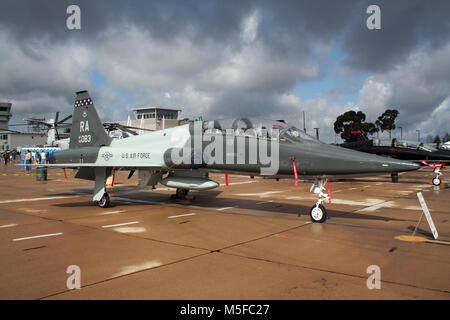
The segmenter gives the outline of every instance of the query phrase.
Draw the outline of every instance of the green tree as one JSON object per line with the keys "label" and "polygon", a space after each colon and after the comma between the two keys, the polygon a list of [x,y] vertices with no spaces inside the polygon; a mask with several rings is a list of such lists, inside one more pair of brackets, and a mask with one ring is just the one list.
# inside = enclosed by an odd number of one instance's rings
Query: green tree
{"label": "green tree", "polygon": [[441,140],[439,136],[438,135],[433,139],[433,143],[441,143]]}
{"label": "green tree", "polygon": [[352,110],[346,112],[342,115],[338,116],[334,124],[334,129],[335,133],[340,134],[341,138],[346,142],[355,141],[356,139],[355,135],[351,132],[359,131],[362,136],[366,139],[368,133],[372,134],[378,131],[375,125],[372,123],[365,122],[366,116],[363,112],[360,111],[356,112]]}
{"label": "green tree", "polygon": [[395,124],[395,120],[399,114],[398,110],[394,109],[387,109],[382,115],[378,117],[379,118],[375,121],[375,125],[380,128],[382,132],[384,131],[388,131],[389,133],[389,139],[391,139],[391,131],[396,128]]}
{"label": "green tree", "polygon": [[446,132],[446,134],[444,136],[442,140],[444,143],[450,141],[450,136],[448,132]]}

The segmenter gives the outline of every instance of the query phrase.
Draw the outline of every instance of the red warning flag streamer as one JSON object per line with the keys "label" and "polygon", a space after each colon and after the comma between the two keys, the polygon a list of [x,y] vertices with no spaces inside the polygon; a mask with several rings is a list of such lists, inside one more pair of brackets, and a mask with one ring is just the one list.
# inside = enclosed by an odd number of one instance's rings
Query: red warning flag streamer
{"label": "red warning flag streamer", "polygon": [[328,194],[329,200],[329,204],[331,204],[331,195],[330,186],[330,182],[331,181],[327,180],[328,188]]}
{"label": "red warning flag streamer", "polygon": [[68,180],[66,172],[66,168],[63,168],[65,180],[66,183],[68,183]]}
{"label": "red warning flag streamer", "polygon": [[292,157],[291,160],[292,160],[292,164],[294,173],[295,181],[294,187],[297,188],[298,186],[298,175],[296,166],[295,162],[295,158]]}
{"label": "red warning flag streamer", "polygon": [[225,182],[226,186],[229,186],[228,178],[228,174],[225,174]]}
{"label": "red warning flag streamer", "polygon": [[115,176],[115,168],[113,168],[113,173],[112,184],[112,188],[114,186]]}

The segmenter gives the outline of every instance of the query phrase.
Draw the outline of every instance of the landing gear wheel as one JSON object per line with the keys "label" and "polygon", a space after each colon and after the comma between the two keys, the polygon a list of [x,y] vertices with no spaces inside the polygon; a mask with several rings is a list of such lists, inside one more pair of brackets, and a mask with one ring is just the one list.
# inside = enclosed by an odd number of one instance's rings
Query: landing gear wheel
{"label": "landing gear wheel", "polygon": [[432,184],[435,186],[439,186],[441,184],[441,180],[437,177],[432,180]]}
{"label": "landing gear wheel", "polygon": [[101,201],[97,201],[97,205],[102,208],[108,208],[110,204],[110,199],[108,193],[107,194],[106,191],[100,200]]}
{"label": "landing gear wheel", "polygon": [[188,196],[189,190],[187,189],[178,189],[180,188],[176,189],[176,197],[180,199],[184,199],[187,194]]}
{"label": "landing gear wheel", "polygon": [[322,223],[327,219],[327,212],[324,206],[323,205],[319,205],[319,206],[314,205],[311,209],[310,212],[311,221],[315,222]]}
{"label": "landing gear wheel", "polygon": [[391,173],[391,178],[393,183],[398,183],[399,177],[398,178],[398,173]]}

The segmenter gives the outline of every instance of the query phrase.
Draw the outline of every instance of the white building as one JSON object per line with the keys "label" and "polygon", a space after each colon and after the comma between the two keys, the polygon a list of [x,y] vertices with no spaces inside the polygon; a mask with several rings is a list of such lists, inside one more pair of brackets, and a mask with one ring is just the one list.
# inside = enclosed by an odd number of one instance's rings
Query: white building
{"label": "white building", "polygon": [[16,150],[21,148],[41,146],[45,146],[47,139],[47,133],[38,133],[20,132],[8,130],[0,130],[0,146],[1,151]]}
{"label": "white building", "polygon": [[[140,108],[133,108],[132,110],[134,113],[134,119],[131,120],[130,126],[140,128],[142,121],[144,125],[144,129],[155,130],[159,130],[165,128],[169,128],[177,126],[189,122],[187,119],[179,120],[179,115],[182,110],[176,109],[172,109],[161,107],[144,107]],[[127,121],[121,121],[120,124],[123,125],[127,125]]]}
{"label": "white building", "polygon": [[23,147],[27,147],[40,146],[46,144],[47,134],[43,133],[36,132],[32,133],[28,132],[21,132],[10,130],[8,130],[9,122],[12,115],[11,110],[12,104],[10,103],[0,102],[0,150],[3,151],[11,150]]}
{"label": "white building", "polygon": [[8,130],[9,121],[12,115],[10,111],[11,109],[12,104],[10,103],[0,102],[0,130]]}

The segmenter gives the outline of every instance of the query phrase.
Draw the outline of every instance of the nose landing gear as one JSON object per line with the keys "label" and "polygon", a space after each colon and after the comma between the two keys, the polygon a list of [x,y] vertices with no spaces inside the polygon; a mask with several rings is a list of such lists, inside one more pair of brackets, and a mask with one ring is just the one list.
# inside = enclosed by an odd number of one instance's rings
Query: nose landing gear
{"label": "nose landing gear", "polygon": [[442,174],[440,171],[440,169],[445,165],[442,163],[429,163],[423,160],[419,161],[423,164],[428,166],[434,168],[434,172],[436,175],[436,177],[432,179],[432,184],[435,186],[439,186],[442,182],[440,178],[440,177]]}
{"label": "nose landing gear", "polygon": [[436,177],[432,180],[432,184],[436,186],[439,186],[440,185],[442,181],[441,181],[440,177],[442,174],[440,171],[440,167],[436,167],[434,170],[434,172],[436,175]]}
{"label": "nose landing gear", "polygon": [[325,208],[321,203],[330,199],[328,193],[324,193],[326,190],[325,186],[329,179],[316,179],[310,189],[310,192],[314,191],[313,192],[318,195],[318,200],[314,206],[310,209],[310,213],[311,221],[315,222],[322,223],[327,219],[327,212]]}

